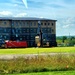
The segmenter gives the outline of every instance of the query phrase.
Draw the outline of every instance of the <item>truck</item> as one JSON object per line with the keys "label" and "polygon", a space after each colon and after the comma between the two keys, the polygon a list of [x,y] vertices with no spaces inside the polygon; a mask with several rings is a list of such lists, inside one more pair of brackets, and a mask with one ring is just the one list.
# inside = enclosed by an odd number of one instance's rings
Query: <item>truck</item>
{"label": "truck", "polygon": [[0,47],[3,48],[23,48],[24,46],[24,48],[28,47],[27,42],[25,41],[17,41],[5,40],[5,41],[2,39],[0,39]]}
{"label": "truck", "polygon": [[6,40],[5,43],[4,47],[7,48],[20,48],[27,47],[27,42],[25,41],[12,41]]}

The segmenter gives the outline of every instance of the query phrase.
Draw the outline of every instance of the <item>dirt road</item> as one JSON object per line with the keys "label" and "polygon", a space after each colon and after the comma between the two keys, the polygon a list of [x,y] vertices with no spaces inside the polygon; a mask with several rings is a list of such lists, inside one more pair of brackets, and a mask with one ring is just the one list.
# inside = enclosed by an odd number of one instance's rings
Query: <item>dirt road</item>
{"label": "dirt road", "polygon": [[40,56],[45,56],[52,55],[50,56],[59,55],[69,55],[67,56],[71,55],[75,55],[75,53],[43,53],[41,54],[13,54],[9,55],[11,54],[5,55],[0,55],[0,59],[4,59],[7,60],[17,58],[21,57],[26,58],[32,58]]}

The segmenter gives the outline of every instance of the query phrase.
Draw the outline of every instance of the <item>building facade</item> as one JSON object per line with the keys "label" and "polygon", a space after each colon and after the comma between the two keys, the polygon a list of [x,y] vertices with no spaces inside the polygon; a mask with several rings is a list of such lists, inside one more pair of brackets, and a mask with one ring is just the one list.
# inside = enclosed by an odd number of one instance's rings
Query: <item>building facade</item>
{"label": "building facade", "polygon": [[14,40],[12,41],[16,40],[23,41],[27,41],[29,47],[34,47],[35,45],[35,37],[37,34],[38,25],[38,21],[42,22],[41,23],[41,28],[43,35],[42,33],[44,40],[47,39],[50,44],[50,46],[56,46],[57,45],[56,40],[56,20],[53,20],[41,18],[21,18],[17,17],[19,18],[0,18],[0,39],[9,40]]}

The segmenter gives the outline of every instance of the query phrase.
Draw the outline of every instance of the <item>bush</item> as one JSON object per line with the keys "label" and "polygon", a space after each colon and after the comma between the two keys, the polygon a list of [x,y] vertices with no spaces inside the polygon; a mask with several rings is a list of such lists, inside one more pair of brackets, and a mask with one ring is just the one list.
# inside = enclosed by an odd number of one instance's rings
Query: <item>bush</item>
{"label": "bush", "polygon": [[36,57],[32,58],[16,58],[15,60],[15,58],[11,60],[0,60],[0,74],[1,74],[5,73],[3,74],[12,73],[12,74],[15,73],[25,73],[34,72],[38,72],[53,71],[62,71],[71,70],[75,70],[75,55],[69,54],[71,55],[64,55],[60,54],[56,55],[58,54],[55,55],[41,56]]}

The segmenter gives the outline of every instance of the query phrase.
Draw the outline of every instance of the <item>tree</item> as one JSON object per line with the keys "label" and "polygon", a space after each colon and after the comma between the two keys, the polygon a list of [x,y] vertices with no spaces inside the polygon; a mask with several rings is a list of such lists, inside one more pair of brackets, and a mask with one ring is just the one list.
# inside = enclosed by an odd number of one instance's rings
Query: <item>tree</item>
{"label": "tree", "polygon": [[74,38],[72,35],[71,40],[75,39],[75,36]]}
{"label": "tree", "polygon": [[66,39],[67,41],[67,37],[65,36],[62,37],[62,40],[63,44]]}

